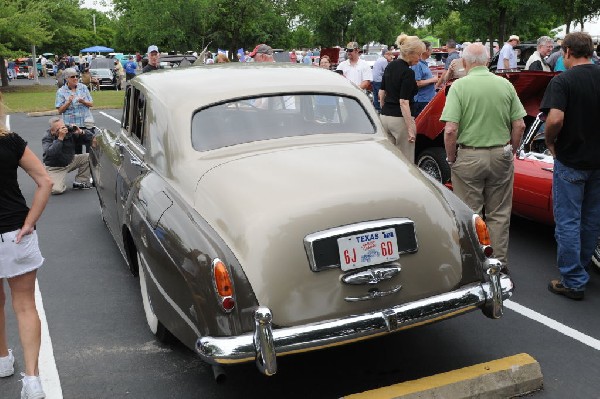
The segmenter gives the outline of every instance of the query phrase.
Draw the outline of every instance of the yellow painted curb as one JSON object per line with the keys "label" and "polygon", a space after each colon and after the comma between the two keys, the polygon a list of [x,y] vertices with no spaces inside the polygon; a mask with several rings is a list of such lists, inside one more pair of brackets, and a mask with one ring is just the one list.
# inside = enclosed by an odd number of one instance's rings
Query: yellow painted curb
{"label": "yellow painted curb", "polygon": [[397,384],[361,393],[348,395],[343,399],[403,399],[450,398],[454,399],[463,398],[507,398],[541,389],[543,385],[543,379],[538,362],[528,354],[523,353],[512,356],[416,380]]}

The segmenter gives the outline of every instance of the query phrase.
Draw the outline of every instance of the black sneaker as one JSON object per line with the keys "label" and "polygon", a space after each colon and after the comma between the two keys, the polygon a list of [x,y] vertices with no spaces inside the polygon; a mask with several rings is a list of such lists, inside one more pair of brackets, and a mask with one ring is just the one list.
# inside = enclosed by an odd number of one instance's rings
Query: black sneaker
{"label": "black sneaker", "polygon": [[551,280],[548,286],[548,290],[553,293],[558,295],[562,295],[574,300],[582,300],[584,297],[584,291],[580,291],[565,287],[559,280]]}
{"label": "black sneaker", "polygon": [[89,183],[85,182],[74,182],[73,185],[73,189],[90,189],[91,187],[91,185]]}

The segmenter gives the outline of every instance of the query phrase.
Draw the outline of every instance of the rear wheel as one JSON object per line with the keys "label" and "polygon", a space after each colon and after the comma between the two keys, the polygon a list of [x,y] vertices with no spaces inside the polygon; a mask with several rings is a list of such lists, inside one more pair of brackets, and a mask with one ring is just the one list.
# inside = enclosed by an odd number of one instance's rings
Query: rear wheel
{"label": "rear wheel", "polygon": [[451,174],[451,170],[449,165],[446,160],[446,154],[444,149],[440,147],[432,147],[423,151],[418,155],[417,162],[417,166],[435,179],[442,183],[446,183],[450,180]]}
{"label": "rear wheel", "polygon": [[154,312],[148,290],[146,270],[146,265],[139,253],[136,251],[139,269],[139,273],[140,289],[142,297],[143,306],[147,323],[151,331],[159,341],[165,343],[170,341],[172,335],[160,321]]}

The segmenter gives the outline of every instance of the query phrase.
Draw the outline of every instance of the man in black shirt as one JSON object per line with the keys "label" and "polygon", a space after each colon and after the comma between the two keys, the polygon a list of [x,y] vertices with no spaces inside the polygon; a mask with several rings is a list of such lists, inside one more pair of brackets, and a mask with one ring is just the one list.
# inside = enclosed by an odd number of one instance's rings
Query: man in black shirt
{"label": "man in black shirt", "polygon": [[596,122],[597,113],[600,108],[600,67],[589,62],[593,52],[592,39],[587,33],[575,32],[567,35],[562,44],[564,52],[564,63],[567,70],[553,78],[547,88],[540,108],[547,116],[545,131],[545,140],[548,148],[554,156],[553,189],[553,208],[556,225],[555,236],[557,243],[557,261],[562,279],[551,280],[548,287],[551,292],[577,300],[583,299],[585,288],[589,278],[586,268],[590,261],[600,233],[600,130]]}
{"label": "man in black shirt", "polygon": [[148,57],[148,61],[147,65],[143,68],[142,73],[144,73],[159,69],[160,69],[160,61],[159,63],[160,54],[156,45],[152,45],[148,47],[148,51],[147,53]]}
{"label": "man in black shirt", "polygon": [[91,188],[90,181],[90,170],[88,154],[76,154],[76,148],[84,144],[91,144],[93,139],[93,134],[88,130],[82,130],[76,126],[67,127],[60,117],[54,117],[49,120],[50,128],[42,139],[43,153],[43,161],[50,176],[53,182],[52,194],[62,194],[66,189],[65,179],[67,174],[72,171],[78,170],[73,187],[75,189],[87,189]]}

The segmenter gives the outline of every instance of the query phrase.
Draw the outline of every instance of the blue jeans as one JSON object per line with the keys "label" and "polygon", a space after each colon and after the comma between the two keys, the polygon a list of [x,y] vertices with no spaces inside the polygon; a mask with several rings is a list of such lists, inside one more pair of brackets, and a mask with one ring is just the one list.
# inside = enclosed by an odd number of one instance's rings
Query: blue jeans
{"label": "blue jeans", "polygon": [[378,94],[381,87],[381,82],[374,82],[373,80],[372,84],[373,98],[373,104],[376,110],[379,112],[381,111],[381,107],[379,101]]}
{"label": "blue jeans", "polygon": [[553,206],[555,222],[555,238],[557,242],[557,262],[561,275],[561,281],[564,286],[576,290],[584,290],[589,278],[586,268],[596,247],[600,233],[600,169],[592,170],[580,170],[568,167],[555,159],[553,177]]}

